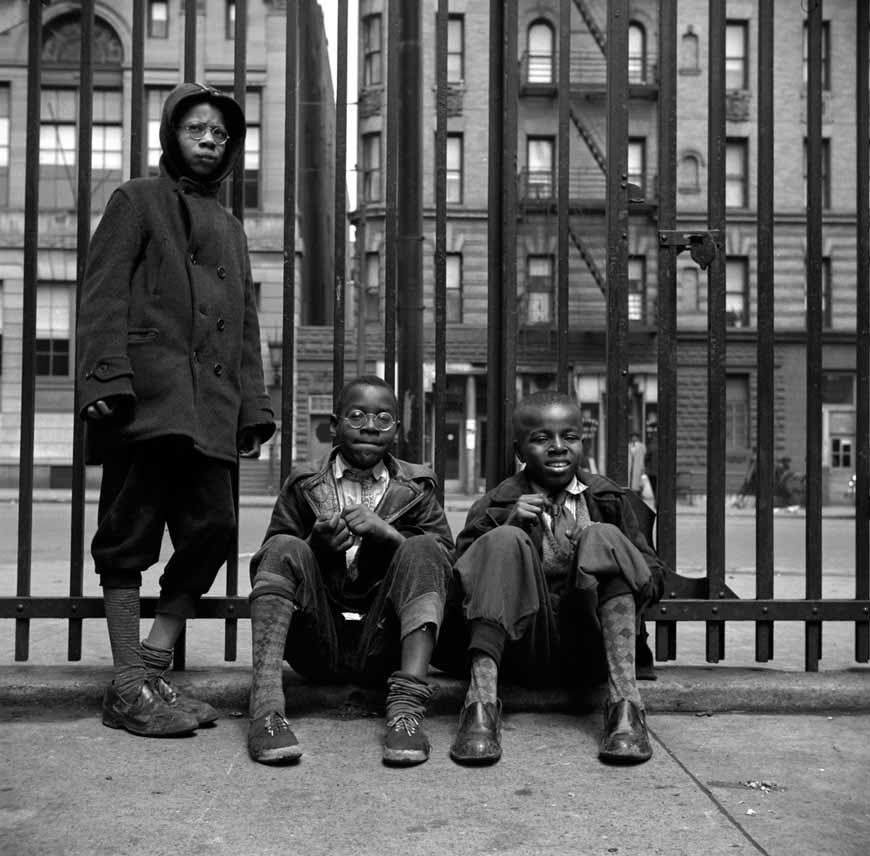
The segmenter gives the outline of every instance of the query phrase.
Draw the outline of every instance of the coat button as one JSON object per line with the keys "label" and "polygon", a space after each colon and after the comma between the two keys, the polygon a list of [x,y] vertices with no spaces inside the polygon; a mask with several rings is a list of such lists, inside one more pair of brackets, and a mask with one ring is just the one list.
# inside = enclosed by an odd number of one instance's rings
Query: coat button
{"label": "coat button", "polygon": [[222,266],[218,266],[217,269],[217,274],[220,279],[224,279],[226,276],[226,269]]}
{"label": "coat button", "polygon": [[225,320],[221,318],[217,322],[217,327],[218,331],[223,331],[225,328],[226,324]]}
{"label": "coat button", "polygon": [[109,366],[105,363],[100,363],[96,369],[97,373],[101,375],[105,375],[109,370]]}
{"label": "coat button", "polygon": [[214,374],[218,377],[222,375],[223,371],[223,367],[221,363],[216,363],[214,366]]}

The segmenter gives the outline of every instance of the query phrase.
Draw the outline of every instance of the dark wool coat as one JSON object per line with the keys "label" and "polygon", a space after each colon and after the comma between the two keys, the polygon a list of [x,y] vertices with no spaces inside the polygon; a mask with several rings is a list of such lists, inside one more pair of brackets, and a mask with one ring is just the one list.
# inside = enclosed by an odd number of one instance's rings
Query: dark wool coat
{"label": "dark wool coat", "polygon": [[[107,451],[117,446],[168,435],[188,437],[196,450],[210,457],[230,461],[237,459],[239,432],[251,428],[263,442],[274,433],[273,412],[264,385],[257,314],[246,239],[241,223],[221,206],[217,197],[221,182],[244,151],[245,119],[234,100],[197,84],[185,83],[172,90],[164,106],[160,134],[163,151],[160,176],[129,180],[113,193],[91,242],[79,308],[77,338],[78,408],[80,415],[97,400],[111,398],[119,405],[111,418],[88,424],[88,462],[99,463]],[[222,111],[229,135],[219,173],[209,184],[186,177],[175,129],[184,111],[206,99]]]}
{"label": "dark wool coat", "polygon": [[[591,521],[615,524],[643,555],[652,575],[650,596],[653,603],[659,599],[663,590],[667,567],[654,550],[645,533],[651,529],[652,519],[639,520],[639,515],[652,516],[652,511],[631,491],[603,476],[578,469],[576,478],[589,487],[585,494]],[[535,492],[525,472],[521,472],[507,478],[473,504],[467,515],[465,525],[457,539],[456,557],[461,556],[475,539],[491,529],[503,524],[521,495]],[[539,554],[543,551],[543,524],[539,521],[529,528],[529,535]]]}
{"label": "dark wool coat", "polygon": [[[453,549],[453,538],[446,516],[436,494],[436,476],[428,467],[404,461],[389,455],[384,459],[390,478],[386,492],[375,512],[405,537],[423,534],[433,535],[449,556]],[[317,516],[333,507],[336,487],[332,474],[332,462],[339,449],[333,449],[332,453],[317,461],[302,463],[292,469],[278,495],[264,541],[277,534],[288,534],[306,540],[310,536]],[[380,542],[368,541],[364,537],[357,557],[359,576],[352,584],[347,579],[345,553],[327,550],[318,540],[310,542],[332,600],[351,610],[365,613],[370,605],[377,587],[387,570],[394,551]]]}

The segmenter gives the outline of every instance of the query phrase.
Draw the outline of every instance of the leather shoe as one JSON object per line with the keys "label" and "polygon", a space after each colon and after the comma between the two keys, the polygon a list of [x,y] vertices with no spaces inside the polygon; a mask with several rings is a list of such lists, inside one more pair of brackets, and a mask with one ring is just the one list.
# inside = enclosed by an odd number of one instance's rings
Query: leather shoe
{"label": "leather shoe", "polygon": [[480,765],[494,764],[500,759],[502,752],[500,742],[501,718],[501,701],[494,703],[474,702],[464,707],[460,715],[459,729],[450,750],[450,757],[459,764]]}
{"label": "leather shoe", "polygon": [[599,757],[602,761],[614,764],[638,764],[647,761],[653,755],[645,720],[645,714],[636,703],[626,699],[622,699],[616,702],[608,702],[605,707],[605,733],[599,746]]}

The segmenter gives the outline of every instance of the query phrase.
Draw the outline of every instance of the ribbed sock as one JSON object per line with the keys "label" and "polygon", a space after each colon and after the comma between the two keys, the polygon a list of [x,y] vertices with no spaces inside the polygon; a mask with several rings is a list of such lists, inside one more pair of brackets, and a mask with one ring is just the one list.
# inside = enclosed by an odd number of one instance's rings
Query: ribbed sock
{"label": "ribbed sock", "polygon": [[252,656],[253,668],[250,707],[251,718],[255,719],[275,710],[283,715],[285,711],[285,697],[283,689],[283,665],[286,640],[294,607],[292,602],[284,597],[272,594],[263,594],[251,600],[252,645]]}
{"label": "ribbed sock", "polygon": [[140,646],[140,657],[145,667],[146,679],[151,679],[161,675],[169,669],[172,661],[173,649],[165,649],[156,647],[143,640]]}
{"label": "ribbed sock", "polygon": [[637,686],[635,674],[635,656],[636,612],[634,597],[630,594],[623,594],[607,600],[598,607],[608,668],[608,680],[610,700],[615,702],[623,698],[635,702],[643,710],[643,706]]}
{"label": "ribbed sock", "polygon": [[471,659],[471,672],[469,685],[465,699],[465,706],[477,702],[496,704],[497,700],[498,666],[493,658],[478,651],[473,651]]}
{"label": "ribbed sock", "polygon": [[135,699],[145,680],[145,667],[142,661],[140,650],[140,597],[138,588],[121,588],[103,587],[103,598],[114,668],[114,681],[115,689],[121,697],[129,701]]}
{"label": "ribbed sock", "polygon": [[388,725],[398,716],[402,714],[411,714],[421,721],[425,714],[427,705],[433,693],[434,688],[423,679],[406,672],[396,671],[389,676],[387,682],[388,690],[386,700],[386,720]]}

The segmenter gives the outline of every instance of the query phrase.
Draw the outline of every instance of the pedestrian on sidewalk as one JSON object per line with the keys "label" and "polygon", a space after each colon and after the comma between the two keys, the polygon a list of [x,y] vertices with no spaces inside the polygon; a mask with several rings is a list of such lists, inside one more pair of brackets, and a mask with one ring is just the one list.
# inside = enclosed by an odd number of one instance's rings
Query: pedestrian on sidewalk
{"label": "pedestrian on sidewalk", "polygon": [[[187,732],[218,717],[208,704],[178,694],[166,679],[176,641],[226,559],[236,525],[233,474],[239,455],[255,458],[276,427],[263,379],[259,330],[246,240],[242,225],[224,209],[217,196],[222,182],[244,151],[246,124],[242,110],[232,98],[200,84],[184,83],[173,89],[164,104],[160,128],[160,176],[129,180],[113,193],[93,237],[83,282],[77,332],[78,411],[87,422],[87,461],[103,465],[97,525],[91,549],[101,582],[115,675],[103,699],[103,723],[138,735],[165,736]],[[143,572],[158,561],[165,526],[175,548],[162,573],[155,618],[147,637],[140,643],[140,590]]]}
{"label": "pedestrian on sidewalk", "polygon": [[428,467],[400,460],[390,453],[398,430],[396,395],[381,377],[365,374],[348,382],[339,392],[329,426],[337,447],[320,461],[294,466],[279,493],[262,546],[251,560],[252,681],[248,743],[250,757],[261,763],[294,762],[303,751],[287,720],[283,684],[284,659],[299,674],[314,681],[387,685],[384,763],[406,766],[427,761],[430,748],[422,723],[433,689],[426,676],[441,623],[453,545],[450,527],[436,493],[436,476]]}
{"label": "pedestrian on sidewalk", "polygon": [[579,467],[582,422],[577,404],[569,395],[545,390],[520,400],[513,416],[515,452],[525,468],[500,483],[472,506],[457,541],[457,556],[441,639],[433,663],[455,675],[471,675],[451,755],[459,764],[490,764],[501,758],[499,680],[531,686],[582,685],[608,680],[609,692],[599,756],[603,762],[630,764],[648,760],[652,753],[635,672],[636,639],[642,608],[660,598],[665,567],[643,535],[633,506],[641,501],[633,491]]}
{"label": "pedestrian on sidewalk", "polygon": [[628,487],[640,495],[643,489],[642,476],[645,470],[646,448],[640,439],[640,435],[636,432],[630,433],[630,441],[628,447]]}

